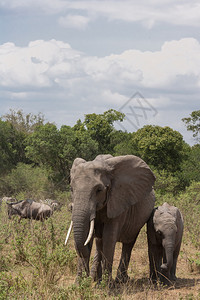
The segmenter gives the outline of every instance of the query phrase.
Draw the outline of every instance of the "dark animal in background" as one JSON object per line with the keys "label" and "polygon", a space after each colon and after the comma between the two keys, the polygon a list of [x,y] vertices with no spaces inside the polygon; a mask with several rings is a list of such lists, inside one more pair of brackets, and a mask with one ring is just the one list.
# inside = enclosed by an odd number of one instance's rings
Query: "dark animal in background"
{"label": "dark animal in background", "polygon": [[10,219],[12,215],[19,215],[21,221],[21,218],[26,218],[30,219],[39,220],[43,221],[48,218],[53,214],[53,210],[52,209],[49,205],[41,203],[36,202],[33,200],[27,199],[29,200],[24,200],[17,202],[7,202],[8,208],[8,216]]}
{"label": "dark animal in background", "polygon": [[159,280],[165,284],[169,284],[171,282],[176,280],[176,268],[178,255],[180,250],[183,232],[183,219],[181,213],[177,207],[172,206],[165,202],[162,206],[154,209],[149,220],[148,219],[147,226],[148,249],[150,268],[150,278],[155,282]]}

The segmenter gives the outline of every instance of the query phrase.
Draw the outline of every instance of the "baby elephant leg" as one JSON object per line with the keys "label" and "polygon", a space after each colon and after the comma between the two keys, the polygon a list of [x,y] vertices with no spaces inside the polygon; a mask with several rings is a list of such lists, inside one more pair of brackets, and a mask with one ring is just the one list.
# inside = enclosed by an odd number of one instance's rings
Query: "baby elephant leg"
{"label": "baby elephant leg", "polygon": [[171,278],[171,280],[175,281],[177,279],[176,276],[176,269],[177,261],[180,250],[181,242],[176,248],[173,255],[173,264],[170,272]]}

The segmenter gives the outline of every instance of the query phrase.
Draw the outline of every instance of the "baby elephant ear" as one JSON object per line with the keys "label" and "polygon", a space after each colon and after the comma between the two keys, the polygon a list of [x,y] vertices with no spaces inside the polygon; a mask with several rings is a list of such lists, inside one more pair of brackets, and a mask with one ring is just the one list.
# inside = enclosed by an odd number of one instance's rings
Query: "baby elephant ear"
{"label": "baby elephant ear", "polygon": [[125,156],[120,156],[111,158],[107,160],[108,165],[111,170],[111,187],[108,201],[107,206],[107,214],[109,218],[114,218],[118,216],[133,205],[145,198],[152,190],[152,187],[155,181],[155,177],[153,173],[146,163],[143,160],[136,156],[130,155]]}

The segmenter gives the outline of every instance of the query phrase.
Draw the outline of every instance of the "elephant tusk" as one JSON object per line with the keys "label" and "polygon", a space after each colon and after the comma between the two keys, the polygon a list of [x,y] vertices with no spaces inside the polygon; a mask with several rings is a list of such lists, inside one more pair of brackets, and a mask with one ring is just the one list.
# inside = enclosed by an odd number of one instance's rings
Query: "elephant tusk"
{"label": "elephant tusk", "polygon": [[68,230],[67,235],[65,241],[65,246],[67,243],[69,238],[73,225],[73,221],[71,221],[70,226]]}
{"label": "elephant tusk", "polygon": [[89,243],[92,237],[94,229],[94,218],[90,223],[90,228],[88,236],[86,241],[84,245],[85,246]]}

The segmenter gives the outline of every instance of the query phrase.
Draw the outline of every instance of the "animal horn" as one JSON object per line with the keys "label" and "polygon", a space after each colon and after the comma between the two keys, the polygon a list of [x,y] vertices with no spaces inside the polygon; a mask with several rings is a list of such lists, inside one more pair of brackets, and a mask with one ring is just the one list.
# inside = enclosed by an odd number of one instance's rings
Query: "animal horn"
{"label": "animal horn", "polygon": [[90,228],[88,236],[86,241],[84,245],[85,246],[89,243],[92,237],[94,229],[94,218],[90,223]]}
{"label": "animal horn", "polygon": [[73,221],[71,221],[70,226],[68,230],[67,235],[65,241],[65,246],[67,243],[69,238],[73,225]]}

